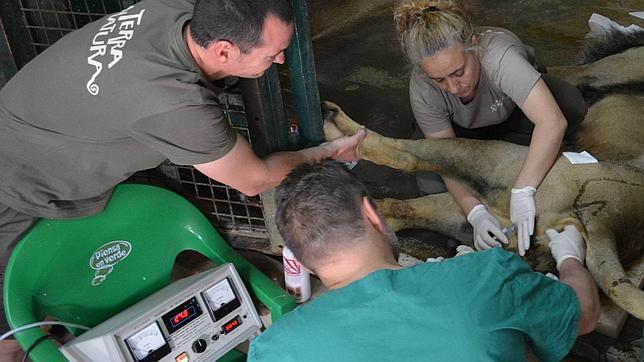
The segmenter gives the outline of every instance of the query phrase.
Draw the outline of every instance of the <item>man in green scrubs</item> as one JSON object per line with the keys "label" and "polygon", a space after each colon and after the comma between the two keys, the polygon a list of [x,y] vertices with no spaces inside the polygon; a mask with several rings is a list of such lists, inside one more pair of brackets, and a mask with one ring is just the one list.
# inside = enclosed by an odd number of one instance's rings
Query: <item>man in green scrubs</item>
{"label": "man in green scrubs", "polygon": [[278,209],[276,221],[287,246],[302,264],[316,274],[330,291],[289,313],[252,342],[248,357],[250,361],[400,361],[421,360],[454,361],[525,361],[527,345],[542,361],[558,361],[569,353],[578,335],[588,333],[594,329],[599,313],[597,289],[591,276],[584,267],[585,247],[582,237],[572,225],[560,232],[548,230],[552,250],[561,279],[557,281],[532,271],[520,257],[499,247],[450,259],[437,263],[423,263],[404,268],[397,263],[398,241],[375,207],[365,188],[351,173],[335,162],[300,165],[280,185],[276,194]]}

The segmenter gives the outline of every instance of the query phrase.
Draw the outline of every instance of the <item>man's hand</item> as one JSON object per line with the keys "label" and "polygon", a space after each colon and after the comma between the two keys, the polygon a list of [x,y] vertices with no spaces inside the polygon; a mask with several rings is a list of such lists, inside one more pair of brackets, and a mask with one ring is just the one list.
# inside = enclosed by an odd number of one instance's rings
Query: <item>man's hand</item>
{"label": "man's hand", "polygon": [[[499,240],[507,245],[508,240],[505,234],[501,230],[499,221],[494,216],[489,213],[484,205],[478,204],[472,208],[467,216],[467,220],[472,226],[474,231],[473,236],[475,247],[479,250],[484,250],[500,246]],[[494,237],[490,235],[491,233]]]}
{"label": "man's hand", "polygon": [[340,161],[354,161],[359,160],[358,149],[360,144],[367,134],[366,128],[363,126],[358,129],[354,135],[339,138],[323,144],[323,146],[329,149],[330,157],[335,160]]}
{"label": "man's hand", "polygon": [[519,254],[522,256],[525,255],[525,251],[529,249],[530,245],[530,237],[534,231],[534,223],[536,212],[536,208],[534,200],[534,195],[536,191],[535,187],[528,186],[520,189],[512,188],[511,192],[510,207],[510,218],[511,222],[517,225]]}
{"label": "man's hand", "polygon": [[559,270],[563,261],[569,258],[573,258],[579,261],[583,266],[585,259],[585,244],[583,239],[577,228],[572,225],[567,225],[562,232],[559,233],[553,229],[546,230],[546,234],[550,241],[549,246],[552,254],[556,261],[557,270]]}

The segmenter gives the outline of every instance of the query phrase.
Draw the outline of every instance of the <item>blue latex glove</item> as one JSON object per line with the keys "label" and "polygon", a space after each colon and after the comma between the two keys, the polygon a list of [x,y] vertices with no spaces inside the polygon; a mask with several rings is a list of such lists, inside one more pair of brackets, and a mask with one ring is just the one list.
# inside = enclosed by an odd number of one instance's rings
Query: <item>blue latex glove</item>
{"label": "blue latex glove", "polygon": [[512,188],[511,192],[510,207],[510,221],[517,226],[518,245],[519,253],[521,256],[525,255],[525,251],[529,249],[530,245],[530,237],[534,232],[534,224],[536,213],[536,208],[534,200],[534,195],[536,191],[535,187],[528,186],[520,189]]}

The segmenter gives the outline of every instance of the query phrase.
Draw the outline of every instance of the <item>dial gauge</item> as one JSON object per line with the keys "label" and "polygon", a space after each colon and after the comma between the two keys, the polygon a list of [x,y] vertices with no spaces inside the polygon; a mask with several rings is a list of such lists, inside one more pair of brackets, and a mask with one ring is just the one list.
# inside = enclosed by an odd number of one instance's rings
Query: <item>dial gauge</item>
{"label": "dial gauge", "polygon": [[228,278],[225,278],[204,292],[202,294],[212,317],[216,321],[222,319],[237,308],[241,306],[240,300],[238,299],[232,286]]}
{"label": "dial gauge", "polygon": [[158,323],[154,323],[147,326],[147,327],[126,339],[127,344],[134,355],[139,361],[143,360],[154,352],[158,350],[166,344],[166,341],[159,327]]}
{"label": "dial gauge", "polygon": [[221,281],[203,293],[205,299],[212,311],[216,311],[236,298],[231,286],[230,285],[227,278]]}

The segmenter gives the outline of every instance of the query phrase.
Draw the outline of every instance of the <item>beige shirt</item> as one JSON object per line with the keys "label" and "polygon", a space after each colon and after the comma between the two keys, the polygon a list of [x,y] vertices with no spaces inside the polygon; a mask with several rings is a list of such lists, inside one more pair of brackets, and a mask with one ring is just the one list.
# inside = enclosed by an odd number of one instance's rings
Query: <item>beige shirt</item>
{"label": "beige shirt", "polygon": [[479,36],[478,57],[481,64],[480,78],[475,98],[466,105],[462,104],[459,98],[438,88],[428,76],[418,67],[413,68],[410,83],[410,100],[416,121],[424,134],[433,133],[450,128],[453,122],[464,128],[478,128],[498,124],[506,120],[517,105],[522,105],[540,77],[540,73],[535,69],[533,49],[525,44],[514,34],[506,29],[490,27],[476,28]]}

